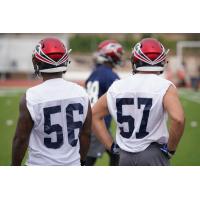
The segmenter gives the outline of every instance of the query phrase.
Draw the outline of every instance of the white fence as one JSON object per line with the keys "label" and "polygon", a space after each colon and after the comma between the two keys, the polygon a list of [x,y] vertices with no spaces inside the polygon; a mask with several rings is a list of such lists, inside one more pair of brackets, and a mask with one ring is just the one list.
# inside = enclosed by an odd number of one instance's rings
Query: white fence
{"label": "white fence", "polygon": [[[18,37],[7,34],[7,35],[0,36],[0,72],[9,72],[16,73],[20,72],[31,73],[33,72],[32,61],[32,53],[34,48],[39,41],[43,38],[49,36],[46,34],[25,34]],[[61,35],[55,36],[60,38],[64,43],[66,45],[67,41],[67,37],[66,34],[59,34]],[[50,37],[52,37],[51,33],[50,35],[49,33]]]}

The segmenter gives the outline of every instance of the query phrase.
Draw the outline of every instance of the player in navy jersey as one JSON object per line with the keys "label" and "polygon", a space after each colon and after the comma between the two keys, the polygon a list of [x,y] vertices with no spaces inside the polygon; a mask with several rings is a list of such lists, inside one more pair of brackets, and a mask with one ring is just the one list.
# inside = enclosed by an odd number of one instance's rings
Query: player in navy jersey
{"label": "player in navy jersey", "polygon": [[[94,55],[95,69],[86,81],[86,86],[87,90],[90,100],[92,107],[102,95],[106,93],[108,89],[115,80],[119,79],[119,77],[113,70],[114,67],[121,64],[121,58],[123,53],[123,49],[121,45],[117,42],[113,40],[106,40],[99,44],[98,49],[98,50]],[[94,134],[92,134],[90,146],[87,156],[86,163],[87,166],[91,166],[95,164],[97,158],[101,157],[105,150],[104,146],[99,142]],[[118,165],[119,156],[110,152],[108,152],[110,158],[110,162],[109,165]],[[111,115],[107,115],[104,119],[105,121],[106,127],[109,131],[111,123],[112,119]]]}

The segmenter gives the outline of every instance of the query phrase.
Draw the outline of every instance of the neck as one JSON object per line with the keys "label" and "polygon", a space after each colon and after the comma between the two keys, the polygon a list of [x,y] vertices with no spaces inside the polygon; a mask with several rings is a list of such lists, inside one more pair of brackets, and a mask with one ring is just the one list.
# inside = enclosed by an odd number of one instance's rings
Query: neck
{"label": "neck", "polygon": [[44,81],[57,78],[62,78],[62,72],[58,72],[60,73],[43,73],[41,74],[43,79],[43,81]]}

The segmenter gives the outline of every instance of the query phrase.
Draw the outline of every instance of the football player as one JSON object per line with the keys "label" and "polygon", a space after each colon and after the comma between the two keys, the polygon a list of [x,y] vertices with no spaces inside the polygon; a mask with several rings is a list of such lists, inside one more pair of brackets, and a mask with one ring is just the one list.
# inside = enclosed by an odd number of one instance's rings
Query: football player
{"label": "football player", "polygon": [[43,77],[43,83],[28,89],[23,97],[22,97],[19,108],[20,112],[12,147],[12,165],[21,165],[27,148],[28,146],[28,158],[25,165],[57,165],[78,166],[84,163],[89,146],[90,138],[91,116],[91,109],[89,99],[87,94],[83,88],[74,83],[66,81],[62,78],[62,74],[66,72],[69,61],[69,52],[61,41],[55,38],[46,38],[41,40],[34,50],[32,59],[36,75],[39,74]]}
{"label": "football player", "polygon": [[[115,80],[119,79],[118,75],[112,70],[117,66],[115,65],[121,65],[121,60],[123,52],[123,49],[121,45],[117,41],[113,40],[107,40],[105,41],[104,41],[99,44],[97,52],[95,52],[94,56],[93,56],[95,64],[95,68],[94,70],[89,77],[86,82],[86,88],[90,98],[91,106],[93,106],[102,95],[107,92],[108,89]],[[91,134],[91,141],[89,150],[86,161],[86,166],[90,166],[94,165],[97,159],[97,158],[101,157],[105,150],[105,147],[99,142],[94,134]],[[118,165],[119,156],[115,154],[108,152],[110,161],[109,165]],[[110,129],[111,121],[112,120],[111,115],[108,115],[104,117],[105,123],[108,130]]]}
{"label": "football player", "polygon": [[[124,166],[153,166],[162,165],[160,166],[170,165],[169,159],[174,155],[184,130],[184,112],[179,99],[176,88],[173,83],[158,76],[163,72],[166,62],[166,57],[168,52],[160,42],[152,38],[146,38],[135,45],[132,52],[132,58],[131,58],[134,74],[127,78],[114,82],[106,94],[103,95],[98,101],[93,108],[93,129],[95,134],[108,150],[115,151],[120,153],[120,158],[119,165]],[[114,143],[112,138],[108,132],[102,118],[110,113],[112,115],[117,124],[116,140],[117,144]],[[167,112],[171,121],[169,131],[167,127]]]}

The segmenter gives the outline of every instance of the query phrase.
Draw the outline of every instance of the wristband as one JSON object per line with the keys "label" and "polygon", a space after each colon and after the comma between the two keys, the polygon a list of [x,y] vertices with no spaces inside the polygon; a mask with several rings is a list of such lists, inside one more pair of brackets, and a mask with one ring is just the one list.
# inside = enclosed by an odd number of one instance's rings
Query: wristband
{"label": "wristband", "polygon": [[169,159],[173,158],[172,157],[175,153],[175,151],[170,151],[167,146],[167,144],[163,144],[160,149],[161,149],[161,150],[168,158]]}
{"label": "wristband", "polygon": [[111,146],[110,152],[113,154],[119,154],[120,147],[118,145],[118,143],[117,145],[114,141]]}
{"label": "wristband", "polygon": [[85,166],[86,162],[85,160],[80,160],[81,166]]}

